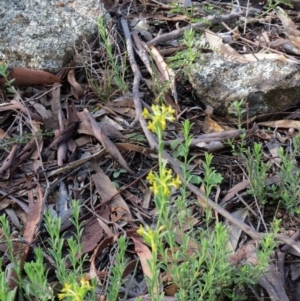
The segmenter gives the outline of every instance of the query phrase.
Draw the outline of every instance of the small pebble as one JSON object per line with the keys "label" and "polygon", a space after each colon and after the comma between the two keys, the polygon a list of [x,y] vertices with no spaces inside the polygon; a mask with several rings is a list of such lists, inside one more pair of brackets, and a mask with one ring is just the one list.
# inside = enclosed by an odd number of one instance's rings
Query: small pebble
{"label": "small pebble", "polygon": [[77,176],[77,179],[78,183],[84,182],[82,181],[84,180],[82,176]]}
{"label": "small pebble", "polygon": [[222,190],[220,194],[222,196],[223,196],[227,195],[228,191],[229,190]]}

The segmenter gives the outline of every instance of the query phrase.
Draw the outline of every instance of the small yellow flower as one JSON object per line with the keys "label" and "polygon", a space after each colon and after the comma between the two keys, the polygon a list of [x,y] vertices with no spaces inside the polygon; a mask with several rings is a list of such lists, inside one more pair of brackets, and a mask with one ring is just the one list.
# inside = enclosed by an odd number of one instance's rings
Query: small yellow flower
{"label": "small yellow flower", "polygon": [[166,227],[165,225],[161,225],[163,226],[159,226],[161,227],[157,230],[159,233],[163,231]]}
{"label": "small yellow flower", "polygon": [[158,105],[152,105],[151,107],[153,111],[153,115],[156,116],[162,115],[161,114],[160,106]]}
{"label": "small yellow flower", "polygon": [[141,224],[139,228],[136,232],[138,233],[136,234],[140,234],[138,235],[143,236],[144,232],[144,228]]}
{"label": "small yellow flower", "polygon": [[152,131],[153,132],[157,132],[155,131],[160,130],[164,131],[166,128],[166,120],[170,121],[174,121],[175,119],[174,114],[175,116],[175,111],[169,105],[168,107],[163,104],[162,106],[156,105],[152,105],[151,107],[153,112],[151,115],[149,112],[145,107],[141,115],[146,119],[150,119],[152,120],[148,122],[148,129]]}
{"label": "small yellow flower", "polygon": [[148,180],[150,184],[150,188],[154,194],[155,195],[157,195],[161,193],[163,196],[168,197],[170,194],[170,189],[172,186],[176,189],[180,188],[181,182],[178,175],[174,179],[173,174],[171,169],[164,168],[160,176],[156,173],[153,173],[153,171],[150,171],[146,179]]}
{"label": "small yellow flower", "polygon": [[151,121],[149,121],[148,124],[148,129],[153,132],[155,133],[156,129],[154,123]]}
{"label": "small yellow flower", "polygon": [[170,169],[164,169],[163,173],[164,175],[165,182],[170,182],[168,181],[172,180],[172,170]]}
{"label": "small yellow flower", "polygon": [[157,248],[156,247],[156,242],[158,239],[159,232],[158,231],[154,231],[151,229],[147,225],[145,229],[141,224],[139,228],[137,231],[138,234],[143,237],[143,238],[147,244],[151,246],[153,252],[156,252]]}
{"label": "small yellow flower", "polygon": [[165,117],[167,120],[171,121],[175,121],[175,116],[174,118],[175,112],[175,110],[170,106],[166,107],[163,103],[162,108],[162,113]]}
{"label": "small yellow flower", "polygon": [[157,244],[159,240],[160,233],[165,229],[165,227],[164,225],[159,227],[159,229],[155,230],[153,230],[149,227],[147,225],[145,229],[141,224],[138,230],[137,229],[137,234],[138,234],[143,237],[143,238],[147,244],[151,247],[152,251],[155,252],[157,251]]}
{"label": "small yellow flower", "polygon": [[163,191],[162,191],[164,196],[167,197],[170,195],[170,189],[169,189],[167,184],[164,183],[162,186],[163,187]]}
{"label": "small yellow flower", "polygon": [[81,285],[81,288],[84,288],[88,291],[92,290],[92,286],[90,285],[89,281],[87,281],[83,276],[80,281]]}
{"label": "small yellow flower", "polygon": [[65,284],[62,290],[61,289],[62,293],[60,294],[58,294],[58,298],[61,300],[62,300],[67,297],[70,296],[74,295],[74,293],[71,289],[71,286],[67,283],[65,283]]}
{"label": "small yellow flower", "polygon": [[148,108],[144,108],[143,113],[142,111],[142,115],[146,120],[150,115],[150,114],[148,110],[146,109]]}
{"label": "small yellow flower", "polygon": [[91,290],[92,288],[88,281],[83,278],[85,277],[82,277],[80,281],[80,285],[76,282],[70,283],[72,284],[66,283],[65,282],[63,289],[60,291],[63,293],[58,294],[58,296],[59,300],[63,300],[66,298],[71,298],[72,301],[83,301],[87,292]]}
{"label": "small yellow flower", "polygon": [[158,195],[159,191],[159,187],[155,181],[152,185],[153,186],[149,188],[153,191],[154,195]]}
{"label": "small yellow flower", "polygon": [[159,121],[157,122],[160,122],[161,126],[161,129],[164,131],[166,128],[166,121],[165,117],[161,117]]}
{"label": "small yellow flower", "polygon": [[155,176],[152,170],[151,170],[147,176],[146,178],[152,186],[152,184],[153,184],[155,180]]}
{"label": "small yellow flower", "polygon": [[175,180],[174,178],[172,181],[172,185],[173,185],[175,189],[178,189],[182,183],[179,177],[179,175],[177,175]]}

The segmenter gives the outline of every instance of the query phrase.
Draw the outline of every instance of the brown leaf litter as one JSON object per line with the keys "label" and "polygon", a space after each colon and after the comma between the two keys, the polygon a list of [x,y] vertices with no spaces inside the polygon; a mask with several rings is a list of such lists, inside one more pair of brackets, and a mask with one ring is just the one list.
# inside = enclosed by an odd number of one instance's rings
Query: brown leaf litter
{"label": "brown leaf litter", "polygon": [[[205,151],[214,153],[213,165],[224,177],[224,182],[207,198],[203,189],[197,184],[187,183],[189,211],[187,215],[189,220],[184,229],[178,229],[176,221],[170,221],[175,232],[176,242],[180,247],[186,229],[202,227],[205,210],[212,208],[212,217],[226,224],[230,235],[228,243],[232,252],[229,260],[232,265],[241,266],[245,263],[258,264],[256,248],[275,215],[281,213],[283,233],[276,235],[279,269],[275,265],[277,258],[273,258],[266,273],[259,278],[259,283],[273,300],[291,300],[289,291],[299,290],[295,266],[286,260],[285,255],[296,260],[300,253],[298,231],[300,219],[281,209],[275,214],[274,208],[266,206],[262,215],[255,201],[246,193],[250,183],[245,174],[243,162],[233,156],[227,144],[229,138],[237,145],[243,134],[248,147],[252,147],[254,140],[264,144],[264,159],[270,167],[266,185],[278,185],[278,155],[280,147],[291,146],[291,140],[299,134],[299,112],[295,111],[254,117],[245,121],[243,130],[237,129],[237,119],[224,119],[214,114],[213,109],[205,111],[201,106],[193,106],[193,96],[186,83],[177,83],[177,76],[166,60],[166,53],[173,53],[184,48],[179,39],[187,29],[204,30],[210,21],[210,30],[205,30],[206,42],[228,60],[246,63],[254,59],[275,59],[299,63],[297,56],[299,50],[297,21],[278,8],[276,13],[283,27],[282,32],[271,33],[263,29],[259,34],[247,27],[243,33],[241,26],[231,30],[235,20],[244,20],[243,16],[250,18],[262,10],[257,8],[247,10],[240,7],[240,11],[227,14],[221,2],[222,14],[209,16],[199,8],[198,13],[207,20],[193,23],[189,16],[170,12],[171,5],[155,1],[136,3],[132,9],[137,11],[120,20],[127,47],[115,43],[116,57],[127,51],[131,71],[127,70],[126,79],[132,92],[123,94],[117,89],[102,103],[91,77],[87,77],[78,58],[59,76],[47,72],[14,67],[9,78],[14,78],[13,86],[24,87],[13,97],[4,91],[0,96],[1,153],[0,180],[0,211],[9,218],[11,227],[17,238],[12,237],[15,255],[24,267],[35,247],[43,247],[42,219],[45,209],[62,218],[61,234],[72,235],[70,201],[77,198],[81,205],[80,221],[84,226],[82,241],[83,247],[81,256],[90,255],[85,276],[87,280],[97,278],[101,284],[107,285],[110,268],[114,264],[111,253],[119,236],[125,235],[129,238],[126,255],[128,263],[123,274],[124,279],[132,278],[127,283],[128,300],[141,296],[143,300],[149,300],[144,280],[139,282],[134,280],[153,276],[148,264],[152,259],[151,249],[136,232],[139,225],[155,224],[155,208],[146,178],[149,171],[157,169],[157,139],[147,128],[146,122],[141,115],[142,107],[148,107],[159,99],[176,110],[177,120],[169,125],[163,136],[165,149],[162,155],[170,167],[184,180],[179,156],[174,157],[184,140],[181,121],[187,119],[194,123],[190,148],[194,156],[187,167],[196,175],[203,176],[203,167],[200,162]],[[86,70],[93,70],[96,80],[109,67],[103,50],[96,40],[86,65]],[[163,300],[173,300],[178,288],[172,281],[171,275],[159,273],[161,278],[169,283],[162,288],[167,296]],[[150,24],[147,28],[148,34],[142,36],[128,26],[129,19],[137,18]],[[218,24],[230,39],[229,44],[215,32],[214,24]],[[14,272],[10,268],[7,280],[11,288],[17,286]],[[190,239],[189,252],[201,252],[196,241]],[[159,91],[152,74],[161,83],[167,80],[168,84],[163,91]],[[252,24],[273,24],[266,15]],[[162,33],[156,32],[156,23],[163,20],[165,25],[161,25]],[[120,10],[125,3],[116,3],[111,11]],[[3,256],[7,250],[7,244],[0,244],[0,251]],[[292,45],[290,53],[284,52],[288,44]],[[253,47],[259,48],[259,53],[252,54]],[[136,61],[134,51],[140,57],[141,61]],[[175,264],[173,257],[169,256],[170,264]],[[111,37],[119,36],[112,29]],[[2,77],[0,85],[5,85]],[[33,86],[29,90],[23,86]],[[194,199],[200,204],[195,206]],[[5,266],[9,263],[5,257]]]}

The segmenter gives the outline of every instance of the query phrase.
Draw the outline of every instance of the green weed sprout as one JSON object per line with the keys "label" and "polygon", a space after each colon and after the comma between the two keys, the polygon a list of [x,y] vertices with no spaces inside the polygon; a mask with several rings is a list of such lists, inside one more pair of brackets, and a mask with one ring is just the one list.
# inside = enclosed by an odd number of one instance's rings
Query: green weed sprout
{"label": "green weed sprout", "polygon": [[13,88],[12,84],[14,80],[14,79],[9,80],[8,78],[9,76],[8,68],[8,64],[7,64],[3,62],[1,63],[0,64],[0,74],[3,78],[4,76],[5,81],[5,85],[6,85],[8,89],[7,90],[11,93],[15,93],[14,89]]}
{"label": "green weed sprout", "polygon": [[[0,270],[0,301],[14,301],[16,298],[17,287],[11,290],[9,287],[9,283],[8,285],[6,278],[6,274],[5,271]],[[2,264],[2,259],[0,262],[1,266]]]}
{"label": "green weed sprout", "polygon": [[246,162],[245,162],[247,169],[248,177],[250,184],[251,188],[249,189],[248,193],[252,195],[263,205],[266,203],[267,193],[267,173],[269,169],[268,165],[263,161],[263,157],[262,146],[260,143],[256,143],[253,145],[253,149],[248,148],[245,153],[246,155]]}
{"label": "green weed sprout", "polygon": [[28,282],[26,278],[24,284],[25,282],[24,288],[25,294],[29,301],[33,296],[40,296],[41,299],[37,300],[49,300],[53,292],[48,283],[47,278],[47,272],[46,267],[44,263],[44,256],[42,250],[39,248],[35,248],[34,252],[36,260],[33,262],[26,262],[24,266],[24,270],[28,278]]}
{"label": "green weed sprout", "polygon": [[[107,33],[107,26],[105,25],[102,17],[98,18],[98,27],[100,36],[102,40],[101,44],[104,48],[105,49],[108,56],[108,62],[113,71],[113,78],[114,82],[119,89],[123,92],[125,92],[128,90],[128,86],[125,82],[125,73],[126,67],[124,62],[122,61],[121,67],[118,61],[118,60],[113,51],[111,40]],[[109,81],[107,84],[110,85]]]}
{"label": "green weed sprout", "polygon": [[244,99],[239,100],[241,101],[235,101],[231,104],[230,108],[233,114],[237,117],[238,121],[237,123],[238,125],[238,129],[241,130],[242,128],[242,119],[243,115],[248,111],[244,108],[243,107]]}
{"label": "green weed sprout", "polygon": [[187,30],[185,30],[183,39],[182,43],[186,46],[186,49],[179,51],[173,56],[167,59],[169,63],[172,68],[180,69],[182,68],[183,70],[188,72],[192,65],[201,58],[202,54],[202,52],[198,50],[201,48],[209,48],[205,43],[203,36],[197,36],[196,38],[196,34],[195,31],[191,28]]}
{"label": "green weed sprout", "polygon": [[272,10],[276,8],[276,6],[280,5],[282,4],[291,7],[289,8],[293,8],[293,6],[291,2],[289,1],[291,0],[269,0],[267,1],[268,5],[268,10]]}
{"label": "green weed sprout", "polygon": [[[93,295],[96,287],[92,287],[84,278],[83,273],[83,266],[86,256],[81,256],[82,248],[81,239],[83,231],[83,227],[79,220],[80,207],[77,201],[72,201],[73,217],[70,219],[75,229],[72,237],[66,240],[60,236],[61,219],[57,217],[53,217],[50,212],[47,212],[45,216],[45,226],[49,234],[49,252],[53,259],[56,270],[56,275],[58,279],[63,285],[61,292],[58,296],[60,300],[75,301],[83,301],[85,297],[89,292]],[[66,241],[70,253],[65,257],[63,256],[62,251]],[[66,263],[67,259],[71,262],[72,270],[66,269]]]}
{"label": "green weed sprout", "polygon": [[114,301],[118,300],[118,298],[120,290],[122,283],[122,276],[126,266],[125,254],[126,248],[126,238],[123,236],[118,239],[117,245],[118,243],[118,249],[116,253],[115,260],[116,264],[112,267],[111,271],[110,280],[109,282],[110,286],[108,287],[107,300],[110,301]]}
{"label": "green weed sprout", "polygon": [[300,189],[299,185],[300,181],[300,172],[296,164],[296,158],[299,154],[300,146],[300,137],[296,135],[293,139],[292,148],[291,152],[284,152],[284,148],[280,148],[279,155],[281,162],[279,173],[280,180],[279,189],[279,199],[281,203],[292,215],[300,213],[300,202],[299,197],[300,193]]}
{"label": "green weed sprout", "polygon": [[[48,272],[44,260],[44,251],[39,247],[34,248],[34,260],[24,263],[24,275],[21,275],[19,260],[16,260],[15,252],[10,235],[9,223],[5,216],[0,216],[0,225],[4,236],[0,237],[0,241],[5,241],[7,248],[6,254],[12,265],[17,279],[15,279],[18,285],[15,289],[11,290],[8,286],[5,275],[7,271],[0,270],[0,301],[14,301],[18,292],[18,300],[53,301],[57,299],[67,301],[73,301],[96,300],[95,293],[96,283],[91,283],[84,278],[83,265],[86,257],[81,255],[82,251],[81,238],[83,230],[82,224],[79,221],[79,217],[80,207],[78,201],[73,201],[72,204],[73,215],[70,219],[75,229],[71,238],[66,240],[60,235],[61,219],[52,215],[49,211],[45,213],[45,227],[50,237],[47,242],[48,246],[47,250],[48,256],[52,259],[57,279],[62,286],[60,293],[57,296],[50,284],[48,278]],[[63,248],[67,247],[69,252],[66,257],[62,252]],[[66,268],[66,260],[71,263],[72,269]]]}
{"label": "green weed sprout", "polygon": [[[20,277],[19,262],[14,255],[14,250],[13,243],[11,239],[10,230],[8,219],[4,216],[0,216],[0,225],[3,233],[0,238],[0,241],[2,241],[6,242],[7,248],[6,256],[7,256],[11,263],[18,278]],[[3,301],[11,301],[15,300],[16,295],[17,291],[17,286],[14,290],[10,289],[9,285],[6,279],[7,270],[3,271],[2,270],[2,260],[4,259],[0,259],[1,266],[0,269],[0,300]]]}
{"label": "green weed sprout", "polygon": [[300,147],[300,141],[299,137],[294,137],[291,152],[287,152],[281,147],[279,150],[279,157],[281,161],[278,174],[280,180],[277,187],[274,185],[267,185],[268,173],[271,167],[263,161],[263,154],[262,145],[259,143],[255,143],[251,149],[249,148],[240,154],[244,155],[244,156],[247,173],[250,184],[249,194],[254,196],[254,197],[262,206],[266,204],[267,200],[278,200],[292,215],[300,213],[299,205],[300,205],[299,197],[300,191],[299,185],[300,179],[300,172],[296,166],[296,156],[298,155]]}

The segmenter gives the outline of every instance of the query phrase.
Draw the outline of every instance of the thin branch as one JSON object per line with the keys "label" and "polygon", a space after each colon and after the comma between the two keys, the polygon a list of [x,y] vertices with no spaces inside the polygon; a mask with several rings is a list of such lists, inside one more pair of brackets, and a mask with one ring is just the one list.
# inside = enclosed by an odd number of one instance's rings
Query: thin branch
{"label": "thin branch", "polygon": [[[190,147],[197,147],[197,144],[202,143],[209,143],[213,141],[225,141],[234,138],[238,138],[244,133],[248,135],[254,134],[258,129],[258,126],[255,124],[251,129],[247,130],[237,130],[239,129],[220,132],[216,132],[212,133],[199,135],[198,138],[193,138],[191,142]],[[184,142],[184,139],[175,139],[177,140],[172,140],[164,141],[164,146],[169,146],[176,141],[180,143]]]}
{"label": "thin branch", "polygon": [[182,36],[183,36],[185,31],[191,28],[194,29],[200,29],[205,27],[223,22],[226,22],[231,21],[237,18],[245,15],[249,16],[251,14],[257,13],[257,11],[249,11],[251,12],[247,12],[233,13],[224,15],[214,16],[210,16],[205,19],[201,22],[189,25],[179,29],[174,30],[168,33],[158,36],[147,43],[147,45],[155,45],[167,42],[168,41],[176,39]]}
{"label": "thin branch", "polygon": [[139,96],[139,91],[140,81],[142,77],[134,56],[133,45],[132,41],[131,36],[127,22],[124,18],[121,18],[121,23],[124,33],[129,61],[134,75],[133,87],[132,88],[134,103],[135,104],[136,116],[134,120],[130,126],[133,127],[139,120],[142,113],[142,107],[141,102]]}

